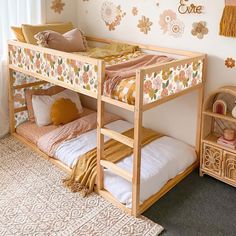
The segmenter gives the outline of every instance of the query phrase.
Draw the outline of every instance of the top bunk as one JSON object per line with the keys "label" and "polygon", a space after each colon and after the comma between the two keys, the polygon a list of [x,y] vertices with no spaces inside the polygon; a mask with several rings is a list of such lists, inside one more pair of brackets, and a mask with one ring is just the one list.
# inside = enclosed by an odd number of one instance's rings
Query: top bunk
{"label": "top bunk", "polygon": [[[33,45],[16,41],[8,41],[9,59],[9,67],[10,71],[15,71],[54,84],[103,101],[123,108],[135,112],[135,99],[139,98],[139,103],[143,104],[142,110],[145,111],[165,102],[192,91],[203,87],[205,81],[206,55],[199,53],[158,47],[154,46],[137,44],[128,42],[92,37],[86,37],[90,47],[109,45],[113,43],[123,43],[135,46],[136,50],[114,57],[95,58],[87,53],[69,53]],[[167,58],[173,58],[173,60],[160,60],[159,64],[154,64],[137,68],[134,75],[121,81],[116,86],[110,93],[106,92],[112,85],[108,83],[107,76],[107,70],[109,66],[121,64],[125,62],[137,60],[141,56],[149,54],[163,56]],[[112,71],[116,68],[110,67]],[[142,94],[141,100],[138,96]]]}

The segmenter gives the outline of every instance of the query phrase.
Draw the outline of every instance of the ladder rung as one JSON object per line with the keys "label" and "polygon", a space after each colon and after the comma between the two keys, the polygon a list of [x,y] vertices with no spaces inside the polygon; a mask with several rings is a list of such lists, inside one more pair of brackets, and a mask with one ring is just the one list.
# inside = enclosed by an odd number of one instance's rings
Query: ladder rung
{"label": "ladder rung", "polygon": [[113,105],[117,106],[126,110],[128,110],[132,112],[136,111],[135,110],[135,109],[134,105],[131,105],[127,103],[119,101],[103,95],[102,97],[102,101],[110,104]]}
{"label": "ladder rung", "polygon": [[125,170],[119,167],[115,164],[111,162],[103,160],[101,160],[100,163],[102,166],[110,170],[114,173],[129,181],[130,182],[132,182],[132,174],[131,174]]}
{"label": "ladder rung", "polygon": [[115,131],[103,128],[102,127],[101,132],[102,134],[109,137],[126,145],[132,148],[134,147],[134,140],[130,138]]}

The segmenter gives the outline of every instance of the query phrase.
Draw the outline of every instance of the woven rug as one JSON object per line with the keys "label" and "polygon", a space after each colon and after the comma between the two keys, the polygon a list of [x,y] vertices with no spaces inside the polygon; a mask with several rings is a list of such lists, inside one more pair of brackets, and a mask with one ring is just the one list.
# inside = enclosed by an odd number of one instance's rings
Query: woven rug
{"label": "woven rug", "polygon": [[16,139],[10,136],[0,140],[0,235],[15,235],[90,235],[88,236],[105,235],[109,236],[116,235],[142,235],[152,236],[160,234],[164,228],[142,216],[138,219],[129,216],[119,209],[95,193],[86,198],[82,198],[79,193],[72,193],[64,188],[61,180],[67,175],[48,161],[44,160],[36,153],[16,140]]}

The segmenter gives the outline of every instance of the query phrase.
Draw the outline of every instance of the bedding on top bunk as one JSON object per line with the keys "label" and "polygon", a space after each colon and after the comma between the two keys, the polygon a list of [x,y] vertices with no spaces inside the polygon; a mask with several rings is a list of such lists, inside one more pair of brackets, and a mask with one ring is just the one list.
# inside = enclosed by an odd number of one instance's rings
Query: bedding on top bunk
{"label": "bedding on top bunk", "polygon": [[[104,87],[104,94],[112,98],[129,104],[134,105],[135,101],[135,88],[136,70],[146,66],[154,65],[158,65],[162,63],[166,63],[175,60],[171,58],[164,55],[158,55],[144,54],[138,46],[119,43],[113,43],[100,47],[90,48],[86,46],[86,50],[80,50],[80,52],[73,52],[80,55],[81,55],[104,60],[106,67],[106,75]],[[71,49],[76,48],[70,41],[71,40],[76,42],[76,37],[78,37],[82,42],[85,39],[81,36],[77,36],[72,32],[80,32],[78,28],[68,32],[64,35],[69,35],[69,40],[59,33],[50,31],[46,31],[38,33],[35,37],[38,41],[39,45],[45,46],[59,50],[65,51],[67,45],[71,46]]]}
{"label": "bedding on top bunk", "polygon": [[160,55],[146,54],[140,51],[139,47],[123,44],[112,44],[102,48],[94,48],[90,49],[86,52],[79,53],[77,54],[89,56],[94,58],[103,59],[106,65],[106,75],[104,87],[104,93],[105,95],[117,100],[133,105],[135,104],[135,92],[136,74],[136,70],[137,70],[143,67],[154,65],[158,65],[169,62],[173,61],[175,59],[165,56],[167,55]]}
{"label": "bedding on top bunk", "polygon": [[[137,69],[150,65],[157,65],[174,60],[164,55],[145,55],[138,46],[119,43],[114,43],[106,45],[102,47],[89,48],[87,44],[86,39],[81,31],[77,28],[73,29],[69,28],[67,32],[61,31],[52,31],[52,25],[44,26],[32,26],[33,32],[37,32],[34,36],[30,35],[34,39],[26,42],[36,44],[36,39],[39,46],[46,47],[62,51],[71,52],[81,55],[104,60],[106,65],[106,77],[104,87],[105,95],[117,100],[133,105],[135,104],[135,73]],[[64,24],[59,24],[55,26],[64,28]],[[84,77],[85,81],[87,79],[85,75]],[[153,57],[151,59],[147,57]]]}

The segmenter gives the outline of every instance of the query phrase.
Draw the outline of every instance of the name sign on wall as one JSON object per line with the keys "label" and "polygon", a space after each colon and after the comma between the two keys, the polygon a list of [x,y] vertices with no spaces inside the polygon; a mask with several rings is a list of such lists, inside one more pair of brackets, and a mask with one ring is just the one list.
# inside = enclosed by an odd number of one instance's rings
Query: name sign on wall
{"label": "name sign on wall", "polygon": [[201,5],[196,5],[193,3],[189,3],[189,0],[180,0],[180,4],[178,10],[180,14],[202,14],[203,12],[204,7]]}

